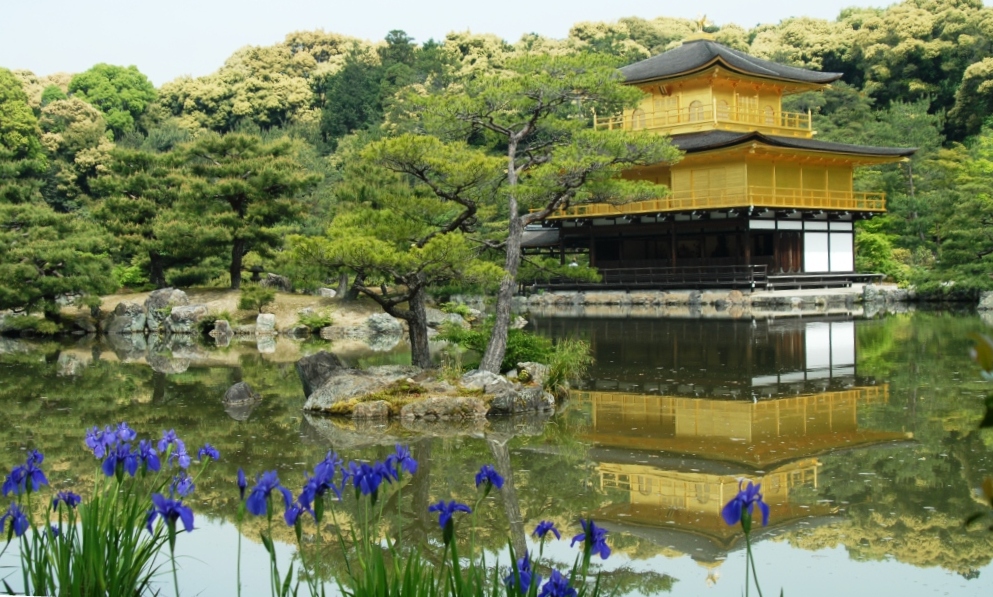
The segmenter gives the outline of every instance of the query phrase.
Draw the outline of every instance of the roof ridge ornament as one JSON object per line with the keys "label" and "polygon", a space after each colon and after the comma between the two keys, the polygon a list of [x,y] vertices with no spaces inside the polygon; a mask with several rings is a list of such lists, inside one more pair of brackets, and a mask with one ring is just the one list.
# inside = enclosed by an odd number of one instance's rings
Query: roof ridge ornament
{"label": "roof ridge ornament", "polygon": [[714,41],[715,39],[714,35],[706,31],[706,27],[714,24],[708,20],[706,14],[701,14],[695,22],[697,30],[683,39],[681,43],[683,44],[691,42],[704,40],[709,41]]}

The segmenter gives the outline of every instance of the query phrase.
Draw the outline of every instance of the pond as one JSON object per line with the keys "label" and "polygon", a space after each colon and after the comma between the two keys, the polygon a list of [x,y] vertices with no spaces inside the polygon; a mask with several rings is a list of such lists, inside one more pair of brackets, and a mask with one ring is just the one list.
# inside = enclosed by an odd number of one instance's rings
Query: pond
{"label": "pond", "polygon": [[[81,443],[85,428],[126,420],[145,437],[173,428],[193,446],[211,442],[223,456],[199,482],[192,501],[197,529],[177,542],[183,595],[235,594],[237,468],[250,474],[273,469],[297,492],[305,473],[333,447],[347,460],[383,458],[398,440],[409,445],[422,466],[403,493],[404,544],[427,553],[437,552],[441,533],[425,507],[441,499],[476,500],[473,476],[481,464],[492,463],[509,475],[506,489],[489,497],[478,513],[476,541],[494,555],[511,542],[520,546],[538,521],[549,518],[568,531],[544,553],[565,569],[577,554],[568,544],[580,516],[591,516],[608,529],[613,554],[601,567],[622,594],[741,595],[745,551],[740,532],[723,524],[719,510],[736,491],[740,477],[760,482],[771,511],[769,526],[755,530],[754,550],[764,591],[789,595],[886,594],[988,594],[993,587],[993,535],[984,526],[965,530],[962,520],[983,508],[980,487],[985,475],[993,475],[993,432],[977,430],[990,384],[981,381],[968,356],[968,333],[989,328],[977,316],[918,311],[871,320],[788,318],[750,321],[690,319],[546,318],[533,322],[537,332],[554,337],[583,337],[592,344],[597,364],[552,418],[411,430],[393,424],[364,426],[306,416],[294,359],[321,346],[284,341],[269,355],[252,348],[163,347],[150,357],[92,338],[73,343],[32,343],[0,339],[0,406],[7,422],[0,429],[0,462],[7,471],[31,448],[40,449],[54,490],[90,488],[99,464]],[[251,519],[243,529],[243,594],[269,595],[266,555],[258,538],[261,522]],[[225,410],[220,400],[225,388],[245,380],[265,397],[255,410]],[[345,361],[362,365],[403,362],[403,353],[348,353]],[[337,550],[325,548],[319,573],[331,578],[344,571]],[[294,551],[292,532],[284,527],[276,532],[284,571]],[[0,559],[0,574],[17,587],[16,558],[9,552]],[[165,595],[171,593],[171,578],[162,577]],[[468,533],[468,517],[459,532]]]}

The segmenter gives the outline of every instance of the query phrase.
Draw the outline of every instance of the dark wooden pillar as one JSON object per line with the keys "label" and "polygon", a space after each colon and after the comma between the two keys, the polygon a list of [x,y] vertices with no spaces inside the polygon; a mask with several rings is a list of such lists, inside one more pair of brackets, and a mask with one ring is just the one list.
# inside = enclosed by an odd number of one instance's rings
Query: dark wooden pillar
{"label": "dark wooden pillar", "polygon": [[676,241],[676,226],[675,217],[674,215],[670,225],[670,231],[671,253],[671,266],[673,267],[677,266]]}

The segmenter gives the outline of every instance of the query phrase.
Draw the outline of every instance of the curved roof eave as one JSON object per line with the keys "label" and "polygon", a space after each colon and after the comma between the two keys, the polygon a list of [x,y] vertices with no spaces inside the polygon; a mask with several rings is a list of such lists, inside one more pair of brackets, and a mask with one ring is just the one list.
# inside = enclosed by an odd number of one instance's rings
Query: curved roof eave
{"label": "curved roof eave", "polygon": [[818,151],[863,156],[892,157],[909,157],[916,152],[918,148],[911,148],[864,146],[822,141],[813,139],[774,136],[756,132],[739,133],[719,130],[672,136],[671,141],[676,147],[687,153],[727,148],[754,142],[762,143],[769,146],[811,151]]}
{"label": "curved roof eave", "polygon": [[823,72],[783,65],[746,54],[710,40],[693,40],[666,52],[621,68],[620,72],[624,75],[626,83],[638,83],[668,78],[673,78],[698,72],[718,63],[729,70],[740,74],[795,83],[810,84],[828,84],[841,78],[843,73]]}

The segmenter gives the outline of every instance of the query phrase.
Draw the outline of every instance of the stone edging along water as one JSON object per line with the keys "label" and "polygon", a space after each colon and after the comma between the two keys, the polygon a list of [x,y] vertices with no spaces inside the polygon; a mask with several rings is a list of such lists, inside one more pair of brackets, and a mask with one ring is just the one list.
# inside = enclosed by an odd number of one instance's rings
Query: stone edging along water
{"label": "stone edging along water", "polygon": [[554,291],[516,297],[516,309],[541,316],[584,317],[676,317],[759,318],[789,315],[842,315],[871,316],[880,311],[906,312],[908,305],[918,299],[913,291],[892,286],[860,285],[850,288],[779,291],[744,292],[737,290],[685,290],[667,291],[649,290],[627,291]]}

